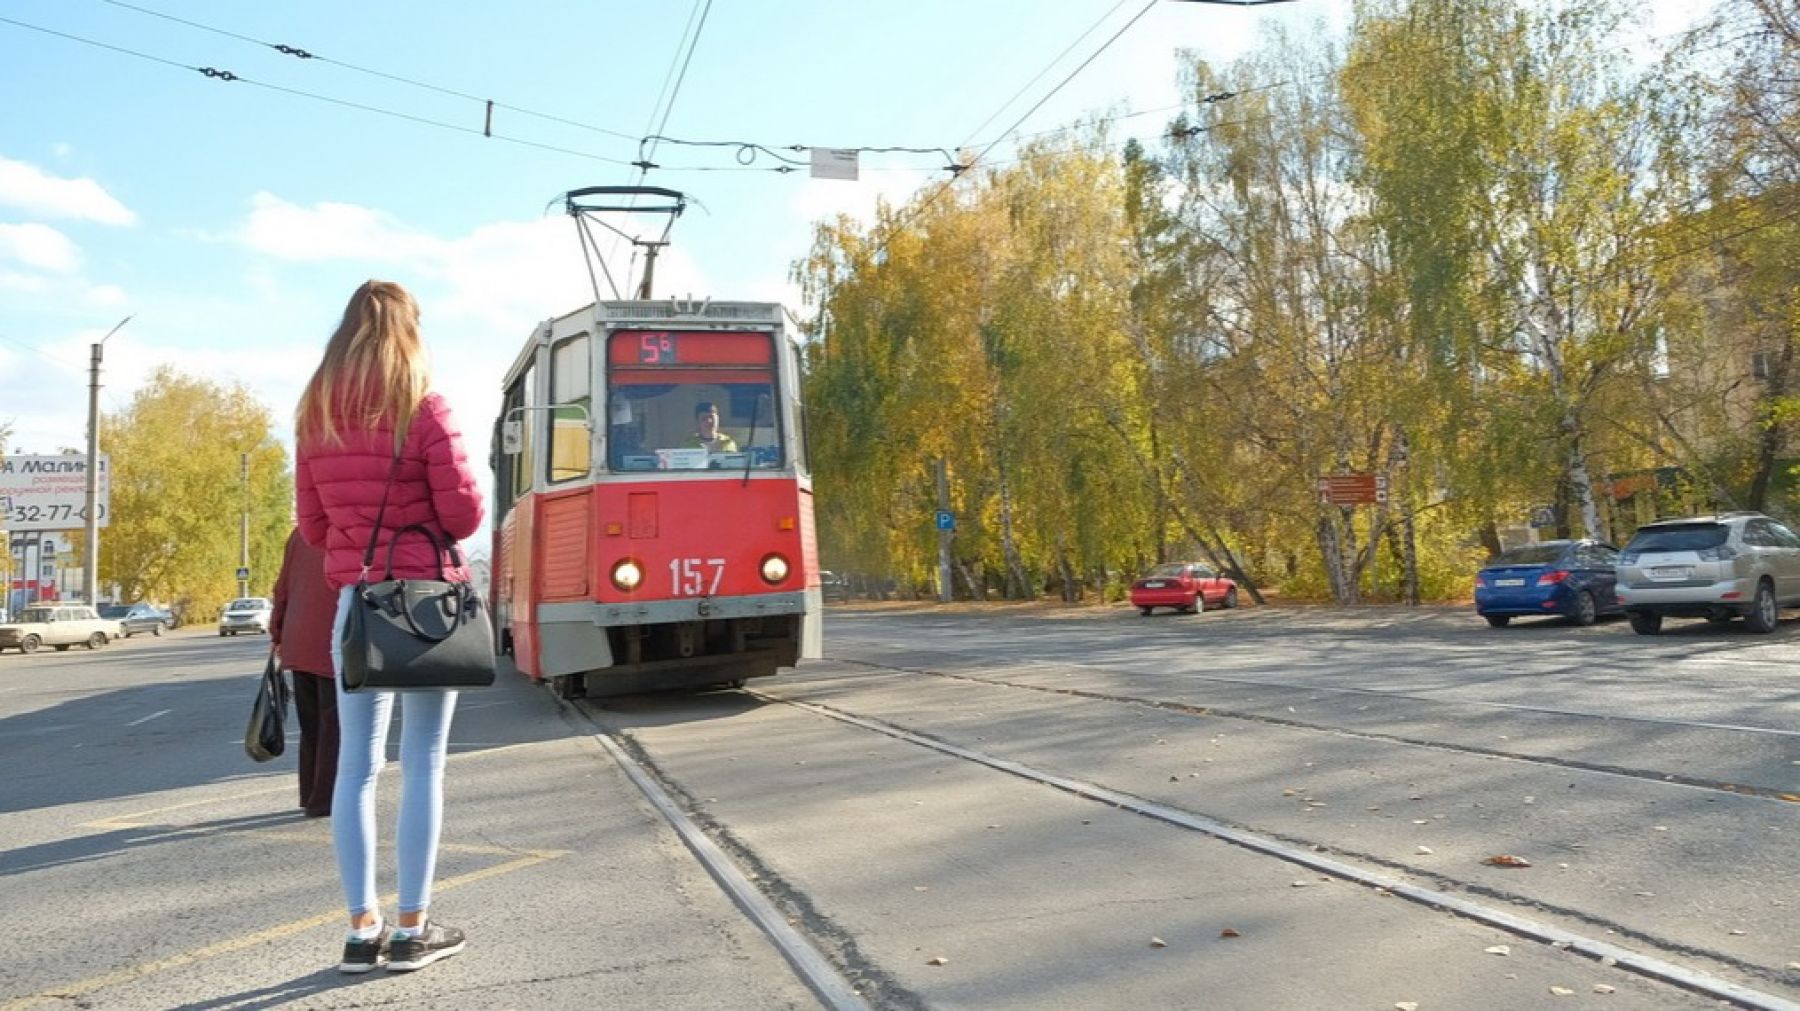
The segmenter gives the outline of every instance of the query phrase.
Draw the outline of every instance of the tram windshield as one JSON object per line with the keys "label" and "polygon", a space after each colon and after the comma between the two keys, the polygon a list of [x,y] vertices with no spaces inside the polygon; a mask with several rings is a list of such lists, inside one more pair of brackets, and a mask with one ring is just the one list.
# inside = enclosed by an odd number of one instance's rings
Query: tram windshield
{"label": "tram windshield", "polygon": [[778,417],[772,335],[765,333],[676,333],[627,331],[613,334],[608,354],[609,466],[615,471],[779,469],[784,464]]}

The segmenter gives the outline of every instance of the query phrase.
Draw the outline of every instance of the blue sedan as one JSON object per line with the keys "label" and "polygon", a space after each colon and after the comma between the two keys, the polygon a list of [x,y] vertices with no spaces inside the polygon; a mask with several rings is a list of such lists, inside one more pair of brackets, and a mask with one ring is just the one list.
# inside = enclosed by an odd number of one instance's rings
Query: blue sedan
{"label": "blue sedan", "polygon": [[1613,546],[1593,540],[1552,540],[1510,549],[1491,559],[1477,574],[1475,590],[1476,611],[1493,627],[1505,627],[1513,617],[1559,615],[1578,625],[1591,625],[1602,615],[1624,611],[1617,597],[1615,567],[1619,553]]}

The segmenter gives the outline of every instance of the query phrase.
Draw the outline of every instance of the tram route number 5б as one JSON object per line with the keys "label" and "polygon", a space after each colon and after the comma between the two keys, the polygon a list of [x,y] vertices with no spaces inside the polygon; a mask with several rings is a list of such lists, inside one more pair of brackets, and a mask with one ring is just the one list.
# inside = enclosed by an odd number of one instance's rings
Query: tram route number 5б
{"label": "tram route number 5\u0431", "polygon": [[725,558],[700,559],[696,558],[673,559],[669,562],[672,584],[672,593],[676,596],[715,596],[722,580],[725,567]]}

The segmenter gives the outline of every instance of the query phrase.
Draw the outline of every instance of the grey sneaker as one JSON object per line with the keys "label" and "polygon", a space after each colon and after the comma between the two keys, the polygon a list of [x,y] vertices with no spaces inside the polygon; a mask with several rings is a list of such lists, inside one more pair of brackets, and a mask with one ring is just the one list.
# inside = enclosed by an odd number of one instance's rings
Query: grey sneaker
{"label": "grey sneaker", "polygon": [[346,941],[342,960],[339,966],[340,972],[354,974],[370,972],[386,964],[389,959],[389,943],[384,932],[371,939],[364,940],[350,939]]}
{"label": "grey sneaker", "polygon": [[405,937],[394,935],[389,942],[387,970],[400,972],[418,970],[438,960],[460,953],[467,943],[464,933],[459,929],[428,921],[418,933]]}

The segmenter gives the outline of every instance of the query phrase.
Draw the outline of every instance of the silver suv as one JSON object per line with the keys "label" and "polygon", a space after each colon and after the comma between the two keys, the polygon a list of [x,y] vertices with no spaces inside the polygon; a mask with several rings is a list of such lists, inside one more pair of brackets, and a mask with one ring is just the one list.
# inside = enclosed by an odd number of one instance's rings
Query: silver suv
{"label": "silver suv", "polygon": [[1617,564],[1617,593],[1635,631],[1647,635],[1659,632],[1664,616],[1701,617],[1720,624],[1740,615],[1752,631],[1766,633],[1775,630],[1781,606],[1800,606],[1800,537],[1786,526],[1760,513],[1735,512],[1687,519],[1660,521],[1641,527],[1625,547]]}

